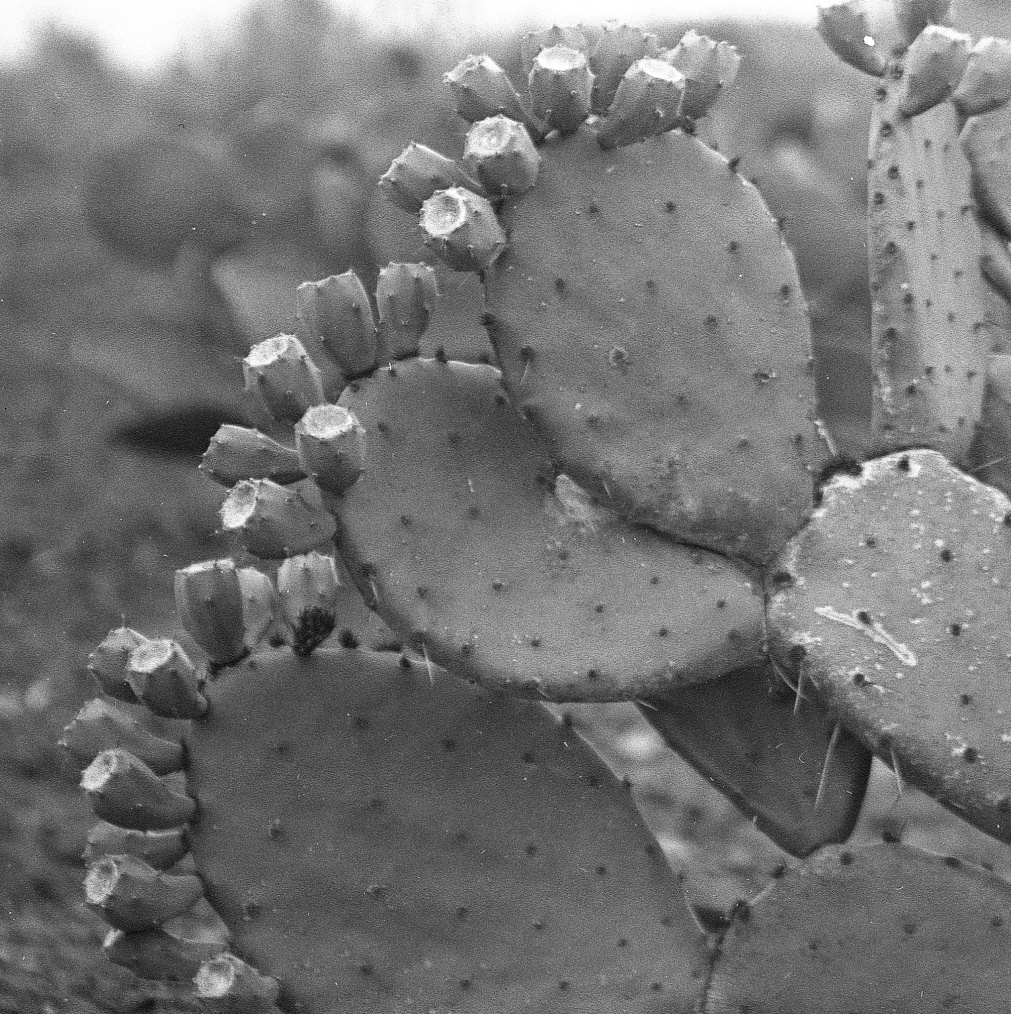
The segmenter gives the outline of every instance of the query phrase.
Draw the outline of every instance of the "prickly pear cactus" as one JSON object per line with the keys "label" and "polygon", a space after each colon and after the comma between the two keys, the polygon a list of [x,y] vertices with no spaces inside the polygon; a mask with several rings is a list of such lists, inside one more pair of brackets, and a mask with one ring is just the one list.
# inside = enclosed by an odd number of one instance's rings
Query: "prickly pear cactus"
{"label": "prickly pear cactus", "polygon": [[484,684],[555,700],[624,700],[724,674],[754,655],[761,638],[762,606],[759,584],[716,554],[673,544],[647,529],[633,527],[598,509],[564,476],[555,476],[546,454],[505,399],[498,371],[486,366],[414,359],[382,367],[343,394],[340,403],[361,421],[368,450],[364,475],[332,505],[340,520],[338,544],[367,601],[414,647],[436,662]]}
{"label": "prickly pear cactus", "polygon": [[705,1014],[728,1014],[745,1010],[759,1014],[783,1014],[817,1010],[838,1014],[874,1010],[970,1012],[1004,1007],[1010,998],[1006,970],[1011,914],[1011,885],[987,870],[895,842],[854,849],[828,847],[802,866],[789,871],[749,904],[740,906],[723,940],[702,1008]]}
{"label": "prickly pear cactus", "polygon": [[[479,691],[404,655],[345,648],[304,657],[285,649],[259,651],[200,684],[206,711],[186,728],[155,735],[114,705],[90,703],[65,734],[65,743],[85,769],[82,780],[103,820],[90,840],[87,901],[113,928],[106,946],[111,957],[149,977],[190,978],[227,947],[284,984],[280,1002],[285,1010],[385,1011],[414,1005],[457,1010],[521,1010],[536,1002],[579,1011],[688,1009],[698,992],[708,955],[677,878],[635,811],[628,792],[570,729],[538,705]],[[203,897],[202,909],[220,928],[212,941],[187,936],[178,919]],[[237,1003],[277,997],[277,987],[255,977],[251,996],[232,983],[228,996]],[[126,663],[134,683],[135,658]]]}
{"label": "prickly pear cactus", "polygon": [[[468,139],[468,164],[495,204],[462,203],[460,186],[435,192],[421,208],[421,224],[434,251],[455,269],[482,272],[486,295],[486,323],[511,400],[542,437],[553,460],[603,504],[631,521],[751,562],[764,562],[802,523],[812,503],[812,473],[826,456],[815,427],[809,324],[793,260],[756,190],[735,172],[735,166],[692,136],[692,126],[735,74],[738,58],[732,48],[691,33],[673,50],[660,54],[652,37],[623,26],[605,31],[594,44],[535,37],[527,44],[534,114],[498,68],[464,62],[449,77],[461,116],[475,122]],[[529,150],[527,171],[510,180],[489,175],[502,155],[470,144],[504,109],[542,144]],[[400,198],[422,171],[415,151],[407,150],[383,181]],[[558,83],[564,102],[546,100]],[[574,114],[569,95],[585,96]]]}
{"label": "prickly pear cactus", "polygon": [[669,745],[754,820],[755,825],[791,855],[804,857],[827,843],[847,841],[855,826],[870,774],[871,755],[842,725],[809,699],[800,685],[788,683],[785,671],[765,660],[742,668],[716,681],[668,693],[664,698],[639,701],[642,712]]}
{"label": "prickly pear cactus", "polygon": [[[1005,426],[997,402],[983,266],[995,281],[1002,241],[980,236],[957,129],[1007,95],[1007,51],[931,25],[946,5],[906,0],[896,5],[904,42],[887,61],[855,2],[827,6],[821,31],[839,55],[882,80],[872,133],[870,239],[880,445],[926,445],[874,460],[824,464],[831,441],[815,418],[807,314],[791,257],[756,191],[693,133],[738,64],[733,48],[689,32],[673,50],[625,25],[595,33],[558,28],[526,38],[527,97],[488,56],[471,56],[445,77],[461,116],[472,122],[461,163],[414,143],[396,160],[380,185],[448,268],[480,276],[497,366],[420,355],[436,296],[436,274],[423,264],[389,264],[372,294],[352,271],[300,288],[298,336],[273,337],[252,348],[243,372],[267,432],[223,426],[203,462],[208,475],[230,488],[220,521],[262,568],[212,560],[177,572],[179,616],[207,660],[194,662],[178,643],[118,629],[97,649],[91,666],[106,697],[85,707],[63,737],[100,822],[89,839],[86,900],[110,925],[108,956],[150,978],[188,978],[217,1009],[324,1011],[806,1011],[901,1006],[914,987],[929,1005],[1005,1005],[1007,883],[896,845],[844,851],[867,786],[871,751],[984,832],[1011,843],[1006,621],[1010,500],[957,469],[980,418],[997,456]],[[634,700],[664,737],[789,853],[810,858],[736,910],[724,935],[706,940],[622,783],[537,700]],[[979,194],[985,158],[966,143]],[[365,606],[380,615],[380,652]]]}
{"label": "prickly pear cactus", "polygon": [[1009,75],[999,62],[1003,49],[984,39],[975,49],[969,36],[939,24],[948,4],[910,16],[899,10],[900,42],[887,62],[859,2],[826,5],[821,12],[820,30],[828,43],[847,62],[876,77],[868,162],[868,247],[872,301],[871,358],[874,373],[873,436],[879,452],[914,446],[931,446],[956,461],[965,461],[983,411],[987,358],[995,341],[982,265],[983,241],[977,215],[970,158],[958,138],[967,116],[1006,101],[1004,79]]}
{"label": "prickly pear cactus", "polygon": [[995,837],[1011,842],[1011,693],[1006,675],[1011,649],[1006,616],[1011,602],[1011,500],[959,471],[935,451],[919,450],[894,454],[864,464],[857,474],[840,474],[824,489],[824,499],[806,529],[794,540],[780,562],[793,581],[772,597],[768,617],[774,653],[825,699],[847,727],[904,777]]}

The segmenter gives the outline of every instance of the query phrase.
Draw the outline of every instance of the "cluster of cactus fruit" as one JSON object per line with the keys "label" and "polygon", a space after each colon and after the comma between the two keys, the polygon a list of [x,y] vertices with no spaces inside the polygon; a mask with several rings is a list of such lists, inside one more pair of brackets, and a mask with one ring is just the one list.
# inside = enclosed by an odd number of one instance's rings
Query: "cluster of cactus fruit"
{"label": "cluster of cactus fruit", "polygon": [[[150,978],[195,979],[197,994],[226,1011],[697,1011],[976,1010],[1007,1006],[1011,886],[993,873],[893,842],[847,849],[875,755],[976,827],[1011,844],[1011,553],[1011,501],[970,474],[1007,453],[1006,370],[998,337],[1011,258],[1000,175],[1011,85],[1011,43],[971,39],[941,24],[947,3],[896,0],[898,42],[886,47],[854,0],[823,7],[819,31],[841,58],[878,79],[869,171],[869,238],[875,402],[863,461],[839,457],[815,404],[808,315],[792,258],[756,190],[695,129],[737,69],[736,51],[691,31],[670,51],[641,30],[555,28],[524,39],[525,97],[488,56],[470,57],[445,77],[469,130],[462,163],[412,143],[379,183],[451,269],[481,273],[494,365],[421,355],[437,294],[431,266],[389,264],[372,298],[352,272],[299,288],[299,332],[255,345],[243,365],[262,428],[222,427],[203,459],[206,473],[230,488],[220,519],[260,568],[213,560],[177,572],[178,616],[208,660],[196,667],[178,644],[118,629],[96,650],[91,665],[105,696],[84,708],[63,736],[100,822],[88,838],[86,900],[110,925],[108,957]],[[621,782],[542,701],[635,701],[660,733],[794,858],[757,898],[741,901],[716,933],[705,933]]]}

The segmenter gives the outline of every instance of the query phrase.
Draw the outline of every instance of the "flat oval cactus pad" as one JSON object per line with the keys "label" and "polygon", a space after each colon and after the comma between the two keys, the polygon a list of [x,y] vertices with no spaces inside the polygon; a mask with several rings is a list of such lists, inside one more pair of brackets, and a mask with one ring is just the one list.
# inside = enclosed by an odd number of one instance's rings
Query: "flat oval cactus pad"
{"label": "flat oval cactus pad", "polygon": [[967,1014],[1008,1009],[1011,1000],[1008,955],[1011,945],[1011,886],[991,872],[900,844],[880,844],[860,849],[827,848],[774,883],[747,907],[740,909],[724,940],[702,1009],[706,1014],[784,1014],[876,1012],[941,1012]]}
{"label": "flat oval cactus pad", "polygon": [[800,696],[776,674],[767,661],[748,666],[718,680],[682,689],[664,699],[640,702],[642,712],[667,743],[756,822],[756,826],[787,852],[803,858],[826,843],[846,841],[856,824],[870,775],[871,754],[809,697]]}
{"label": "flat oval cactus pad", "polygon": [[824,453],[813,424],[814,400],[809,321],[794,262],[759,194],[725,159],[694,138],[677,130],[635,145],[604,151],[586,127],[577,134],[543,145],[543,166],[535,188],[520,198],[507,200],[501,214],[509,232],[508,250],[485,273],[489,333],[513,399],[544,438],[562,469],[623,515],[690,541],[757,562],[769,558],[802,525],[812,505],[812,467],[818,467]]}
{"label": "flat oval cactus pad", "polygon": [[342,393],[341,403],[355,414],[367,432],[364,476],[331,506],[339,518],[338,546],[365,597],[399,635],[434,662],[478,682],[552,700],[625,700],[722,675],[753,658],[762,634],[762,598],[745,573],[715,554],[678,545],[646,528],[634,528],[586,503],[564,503],[553,493],[554,480],[543,449],[504,397],[498,371],[490,367],[432,360],[407,360],[377,371]]}
{"label": "flat oval cactus pad", "polygon": [[650,1014],[693,1009],[707,965],[706,949],[680,885],[632,804],[630,794],[574,732],[535,703],[491,695],[418,663],[404,667],[396,655],[356,651],[319,652],[305,660],[283,651],[259,654],[209,684],[210,712],[189,735],[189,785],[200,806],[191,846],[210,900],[233,930],[233,951],[282,982],[281,1005],[285,1011],[387,1014],[391,1011],[520,1012],[532,1011]]}
{"label": "flat oval cactus pad", "polygon": [[772,597],[769,609],[771,648],[784,665],[799,666],[802,679],[863,742],[903,777],[991,835],[1011,842],[1011,625],[1011,503],[1005,495],[963,474],[936,451],[919,450],[894,454],[864,464],[860,476],[838,474],[824,490],[824,500],[807,528],[793,541],[780,562],[795,581]]}

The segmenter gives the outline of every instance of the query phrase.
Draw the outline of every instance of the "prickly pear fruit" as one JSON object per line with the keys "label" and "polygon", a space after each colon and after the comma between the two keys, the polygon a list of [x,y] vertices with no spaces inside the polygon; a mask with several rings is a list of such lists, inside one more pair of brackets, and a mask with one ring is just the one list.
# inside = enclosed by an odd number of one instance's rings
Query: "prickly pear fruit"
{"label": "prickly pear fruit", "polygon": [[747,1011],[756,1014],[792,1014],[802,1011],[848,1014],[854,1011],[951,1011],[960,1014],[1006,1008],[1011,1001],[1007,965],[1011,928],[1011,885],[990,871],[900,844],[881,844],[857,849],[828,847],[800,867],[790,870],[750,903],[739,907],[718,953],[702,1010],[710,1014]]}
{"label": "prickly pear fruit", "polygon": [[946,16],[952,0],[893,0],[896,18],[907,44],[911,45],[929,26],[939,24]]}
{"label": "prickly pear fruit", "polygon": [[1005,104],[1011,97],[1011,42],[1003,38],[986,37],[979,40],[972,48],[966,70],[951,97],[952,102],[963,118],[989,112]]}
{"label": "prickly pear fruit", "polygon": [[829,842],[844,842],[853,831],[866,789],[871,767],[871,753],[798,688],[790,687],[767,661],[746,666],[718,680],[680,689],[664,698],[639,701],[642,713],[672,747],[749,816],[776,844],[793,855],[803,857]]}
{"label": "prickly pear fruit", "polygon": [[858,474],[838,474],[824,490],[824,501],[781,558],[781,569],[795,578],[771,597],[767,616],[773,652],[849,729],[901,776],[989,834],[1011,842],[1011,692],[1006,675],[1011,646],[1007,617],[1011,602],[1011,500],[956,469],[935,451],[918,450],[890,455],[864,464]]}
{"label": "prickly pear fruit", "polygon": [[685,76],[673,66],[657,58],[645,58],[634,63],[623,76],[597,133],[597,142],[604,149],[631,144],[665,133],[678,124],[685,84]]}
{"label": "prickly pear fruit", "polygon": [[334,532],[333,518],[324,510],[315,486],[308,482],[290,486],[282,486],[268,479],[241,481],[230,492],[219,511],[223,530],[238,537],[244,547],[262,559],[279,559],[305,552],[328,543]]}
{"label": "prickly pear fruit", "polygon": [[191,830],[193,854],[209,896],[234,935],[234,949],[261,971],[281,981],[288,1004],[308,1012],[348,1008],[366,1014],[397,1009],[520,1012],[545,1004],[553,1011],[604,1014],[616,1009],[642,1014],[692,1009],[706,968],[706,951],[679,885],[618,781],[573,732],[536,704],[482,692],[417,662],[404,668],[396,655],[353,651],[320,652],[303,661],[286,652],[262,655],[223,673],[210,689],[214,705],[206,720],[194,723],[188,740],[191,790],[199,799],[201,819]]}
{"label": "prickly pear fruit", "polygon": [[278,569],[277,586],[281,611],[290,631],[290,643],[297,656],[308,656],[325,641],[335,629],[337,621],[337,603],[340,584],[333,558],[314,552],[285,560]]}
{"label": "prickly pear fruit", "polygon": [[735,48],[725,41],[716,41],[689,29],[674,48],[661,56],[685,76],[684,93],[680,111],[682,116],[692,120],[699,119],[706,115],[718,97],[722,89],[733,83],[740,65],[740,56]]}
{"label": "prickly pear fruit", "polygon": [[877,45],[870,31],[865,0],[845,0],[841,2],[819,4],[817,30],[830,49],[846,63],[873,76],[883,77],[887,67],[887,57]]}
{"label": "prickly pear fruit", "polygon": [[176,571],[174,588],[176,609],[182,625],[215,665],[231,665],[246,653],[242,591],[234,561],[226,558],[194,564]]}
{"label": "prickly pear fruit", "polygon": [[426,264],[390,263],[379,272],[376,294],[382,343],[383,359],[390,360],[418,355],[420,339],[428,327],[434,307],[439,297],[434,269]]}
{"label": "prickly pear fruit", "polygon": [[259,402],[272,419],[281,422],[295,423],[308,408],[323,401],[324,395],[320,371],[309,357],[304,346],[293,335],[281,335],[256,344],[242,363],[247,392]]}
{"label": "prickly pear fruit", "polygon": [[391,202],[411,214],[418,214],[422,206],[436,191],[458,186],[467,187],[480,193],[480,185],[470,178],[457,163],[424,145],[413,142],[393,162],[379,182],[379,187]]}
{"label": "prickly pear fruit", "polygon": [[552,128],[566,134],[576,131],[590,113],[593,77],[584,51],[565,45],[554,45],[540,50],[533,59],[529,75],[529,88],[534,112]]}
{"label": "prickly pear fruit", "polygon": [[430,360],[407,360],[379,370],[342,395],[341,404],[357,415],[366,431],[368,455],[364,474],[332,507],[339,517],[338,547],[366,600],[410,645],[455,672],[488,685],[555,700],[628,699],[729,672],[753,657],[760,635],[761,601],[747,575],[717,555],[677,545],[648,530],[631,527],[605,512],[587,511],[552,494],[553,475],[543,450],[508,403],[500,387],[500,374],[491,367]]}
{"label": "prickly pear fruit", "polygon": [[615,22],[604,26],[589,55],[590,66],[594,76],[592,92],[592,110],[602,116],[611,105],[626,73],[637,60],[658,56],[659,48],[656,36],[635,27]]}
{"label": "prickly pear fruit", "polygon": [[84,705],[73,720],[65,729],[59,743],[81,768],[87,767],[103,750],[121,746],[142,761],[158,775],[164,775],[182,769],[184,757],[181,741],[158,735],[147,729],[133,717],[104,699],[96,698]]}
{"label": "prickly pear fruit", "polygon": [[436,192],[422,205],[420,223],[428,245],[444,263],[457,271],[483,271],[501,254],[506,242],[506,236],[496,217],[492,205],[484,198],[466,188],[455,187]]}
{"label": "prickly pear fruit", "polygon": [[452,92],[457,113],[464,119],[472,123],[501,114],[519,122],[534,125],[519,95],[503,69],[488,55],[472,56],[464,59],[452,70],[444,75],[443,80]]}
{"label": "prickly pear fruit", "polygon": [[321,489],[339,496],[358,479],[362,471],[365,454],[365,433],[356,417],[341,406],[325,404],[309,409],[295,427],[296,448],[301,465]]}
{"label": "prickly pear fruit", "polygon": [[252,428],[224,423],[212,437],[199,468],[212,479],[228,487],[247,479],[269,479],[283,485],[305,478],[295,450]]}
{"label": "prickly pear fruit", "polygon": [[[377,330],[370,300],[361,280],[353,270],[314,282],[306,282],[298,288],[299,315],[302,322],[302,328],[312,339],[311,345],[324,348],[343,376],[350,379],[370,371],[377,361]],[[331,392],[331,398],[339,394],[339,389]]]}
{"label": "prickly pear fruit", "polygon": [[478,178],[489,193],[497,197],[507,194],[520,195],[535,185],[540,160],[529,133],[522,124],[505,116],[499,115],[476,122],[467,133],[464,152],[464,162]]}

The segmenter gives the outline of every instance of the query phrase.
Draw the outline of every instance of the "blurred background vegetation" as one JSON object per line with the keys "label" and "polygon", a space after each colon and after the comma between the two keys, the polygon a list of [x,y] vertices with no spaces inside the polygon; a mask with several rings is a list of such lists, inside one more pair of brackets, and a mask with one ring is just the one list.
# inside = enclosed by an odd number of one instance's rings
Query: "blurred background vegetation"
{"label": "blurred background vegetation", "polygon": [[[318,0],[275,0],[250,7],[225,42],[146,74],[123,69],[96,43],[53,28],[41,35],[27,60],[0,68],[0,496],[0,1011],[180,1010],[187,1006],[109,966],[97,951],[102,928],[80,905],[80,851],[90,819],[52,742],[92,687],[84,666],[88,650],[124,618],[148,634],[173,633],[171,586],[174,567],[229,551],[214,529],[221,492],[196,472],[197,455],[220,420],[242,418],[239,359],[252,342],[292,327],[296,283],[353,267],[367,277],[388,261],[424,257],[415,226],[380,200],[374,181],[414,138],[453,157],[461,153],[464,126],[452,112],[440,75],[470,51],[488,52],[513,73],[518,69],[518,33],[462,36],[445,20],[410,38],[393,38]],[[868,82],[833,58],[808,27],[742,21],[697,26],[740,45],[742,72],[704,133],[758,184],[797,256],[814,323],[822,407],[844,439],[870,398],[864,353],[869,309],[863,241]],[[696,900],[718,906],[759,888],[781,857],[720,796],[659,744],[629,708],[574,709],[599,734],[611,763],[628,773],[669,855],[688,864]],[[935,846],[984,857],[990,845],[908,792],[896,803],[897,787],[879,771],[877,799],[867,827],[913,822]],[[471,357],[488,351],[478,321],[481,306],[474,281],[441,272],[445,303],[430,341]],[[961,4],[961,23],[978,34],[1011,34],[1006,4]],[[689,24],[646,24],[671,46]]]}

